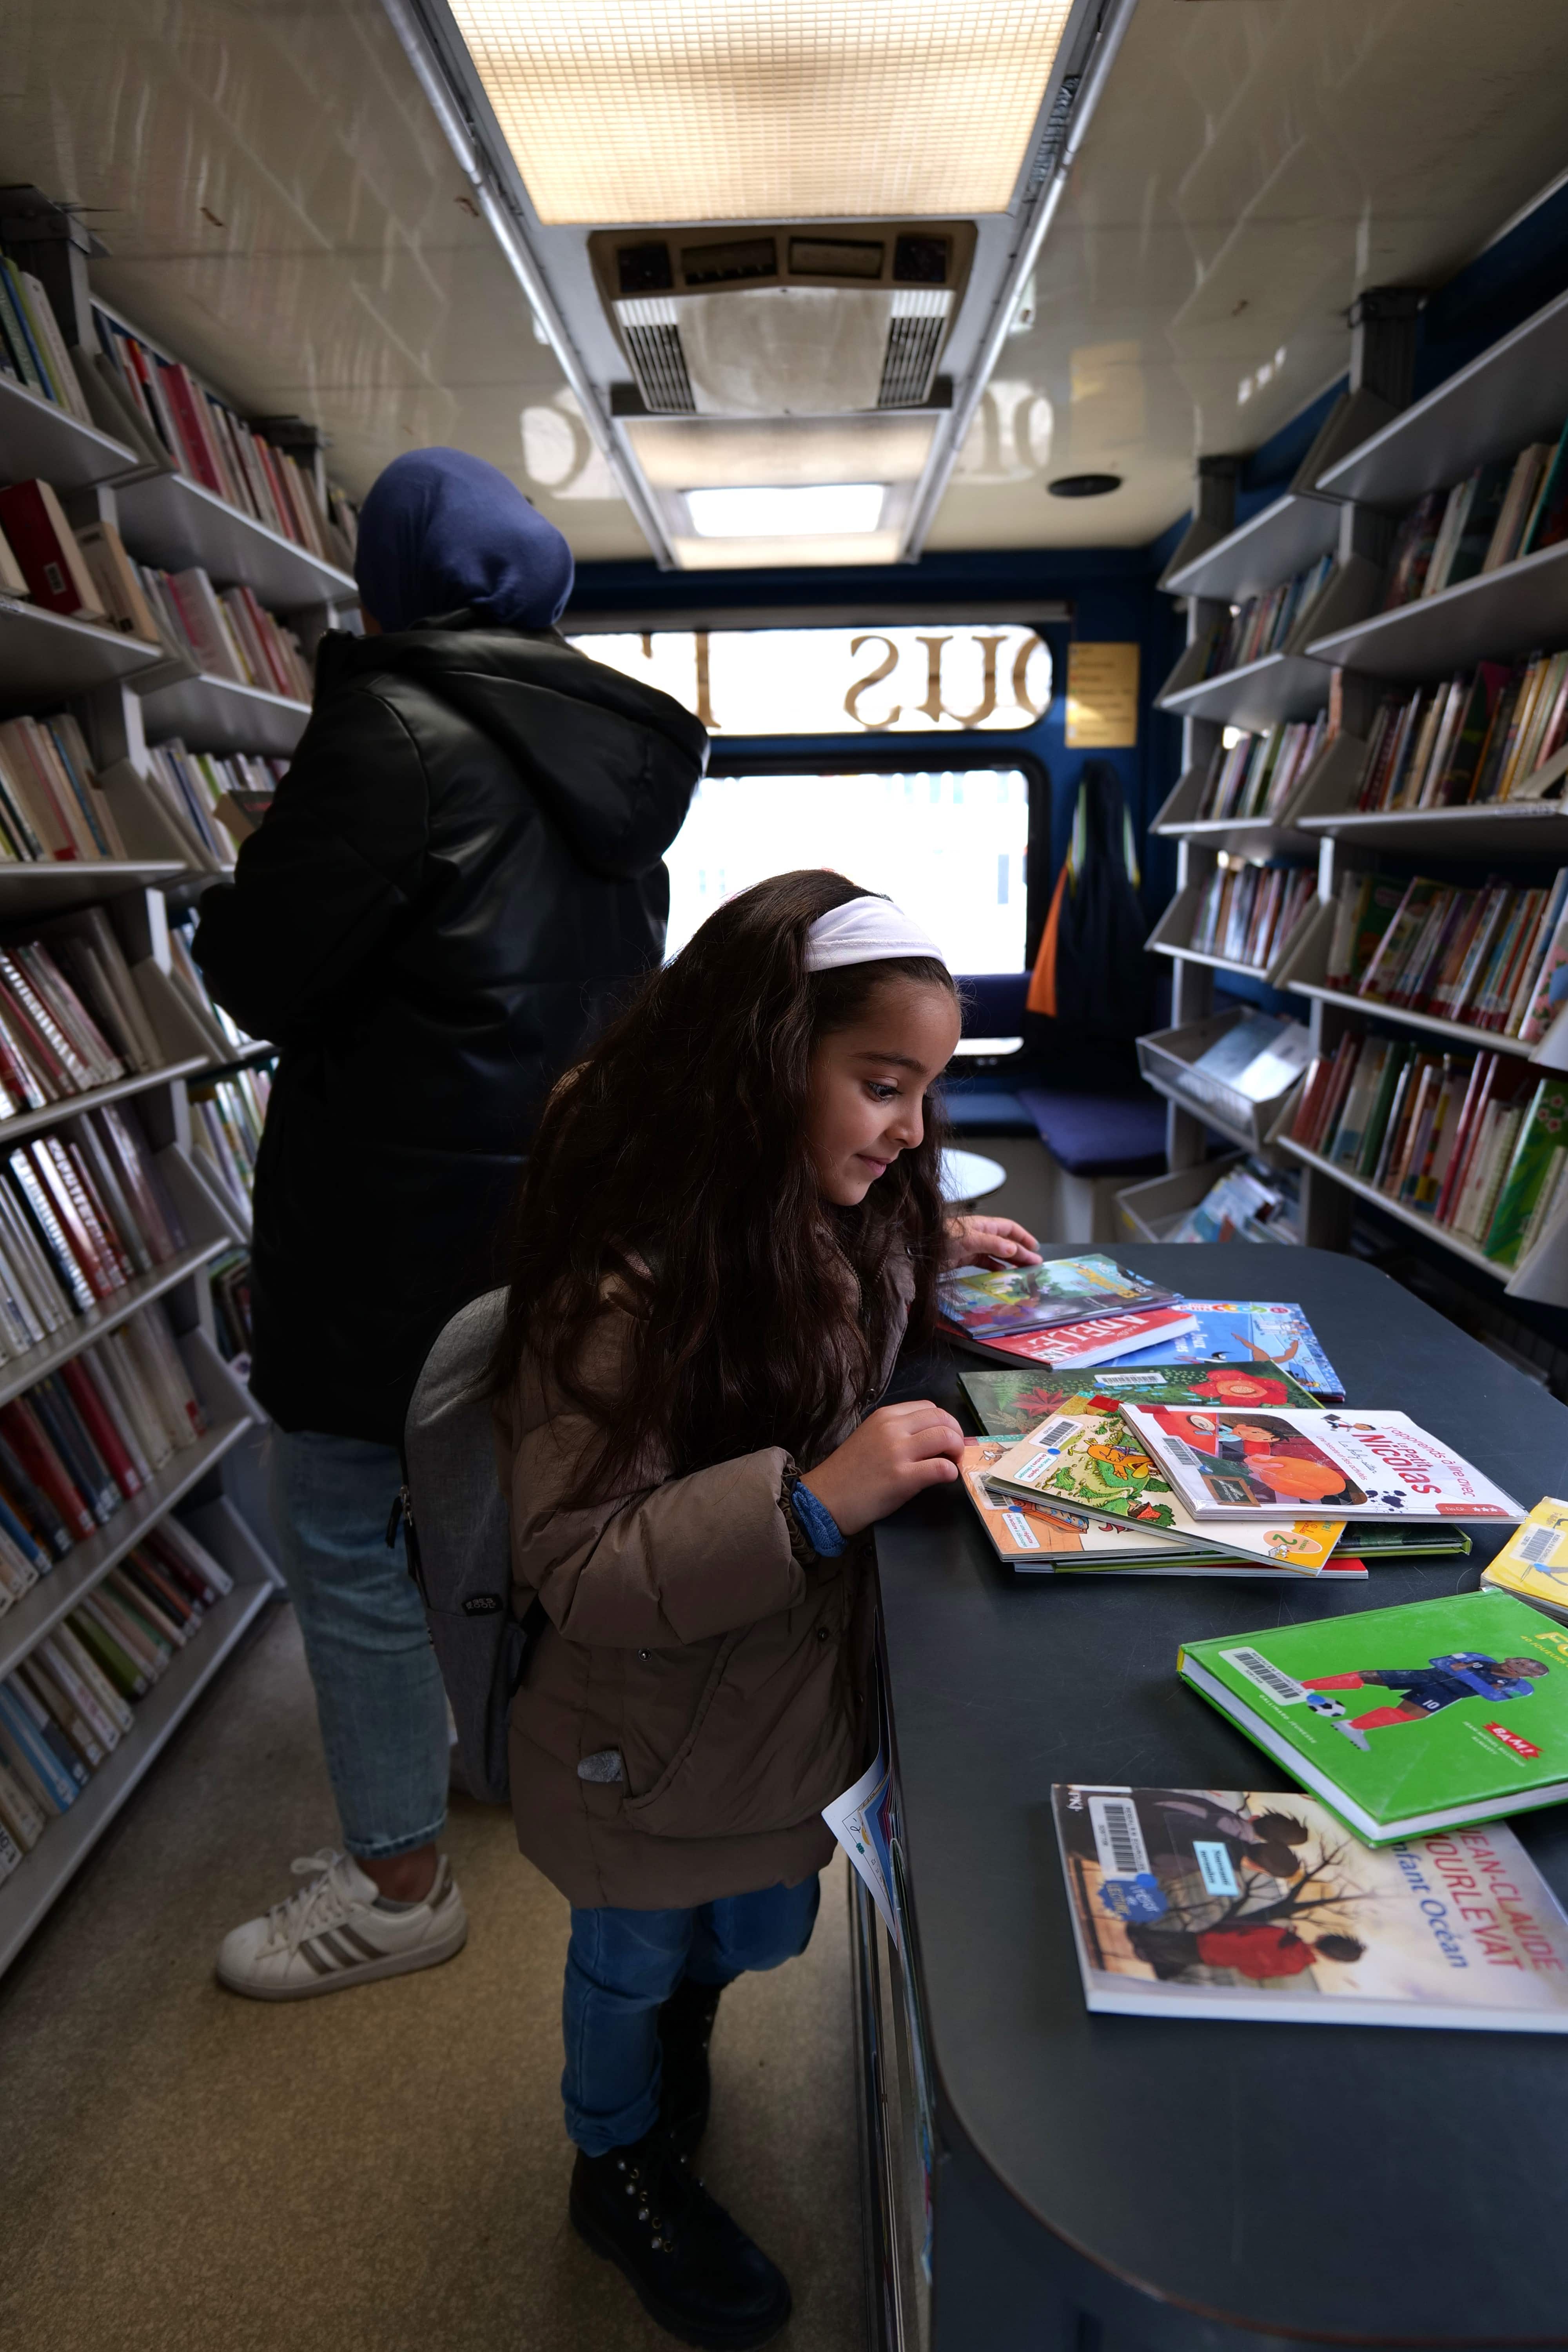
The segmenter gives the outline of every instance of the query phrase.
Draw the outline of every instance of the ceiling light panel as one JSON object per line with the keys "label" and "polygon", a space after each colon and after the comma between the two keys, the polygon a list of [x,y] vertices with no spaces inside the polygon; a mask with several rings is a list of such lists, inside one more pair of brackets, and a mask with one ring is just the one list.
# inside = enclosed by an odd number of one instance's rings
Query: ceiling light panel
{"label": "ceiling light panel", "polygon": [[621,427],[640,471],[655,491],[707,487],[915,481],[931,453],[935,420],[929,415],[733,423],[631,419]]}
{"label": "ceiling light panel", "polygon": [[875,532],[881,521],[885,499],[884,485],[867,483],[689,488],[684,495],[693,530],[703,539],[745,540],[859,535]]}
{"label": "ceiling light panel", "polygon": [[540,219],[547,225],[1003,213],[1011,200],[1072,0],[840,0],[830,8],[818,0],[450,0],[451,10]]}

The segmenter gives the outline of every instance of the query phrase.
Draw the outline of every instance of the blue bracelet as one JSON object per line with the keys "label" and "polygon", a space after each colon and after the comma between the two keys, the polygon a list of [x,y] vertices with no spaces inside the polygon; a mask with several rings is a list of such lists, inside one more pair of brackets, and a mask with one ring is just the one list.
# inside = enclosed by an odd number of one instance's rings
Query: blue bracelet
{"label": "blue bracelet", "polygon": [[844,1550],[847,1539],[827,1507],[803,1484],[797,1481],[790,1496],[790,1503],[797,1520],[812,1547],[822,1557],[835,1557]]}

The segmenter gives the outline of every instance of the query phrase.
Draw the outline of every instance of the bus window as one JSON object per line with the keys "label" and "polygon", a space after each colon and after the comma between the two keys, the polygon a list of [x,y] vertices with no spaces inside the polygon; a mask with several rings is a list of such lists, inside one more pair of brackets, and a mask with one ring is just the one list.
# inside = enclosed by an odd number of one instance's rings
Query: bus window
{"label": "bus window", "polygon": [[1020,768],[985,769],[772,774],[763,772],[709,776],[700,787],[684,826],[667,856],[672,895],[667,953],[673,957],[722,900],[774,873],[804,867],[828,866],[896,900],[935,938],[954,972],[1016,973],[1024,966],[1026,929],[1025,856],[1028,831],[1028,780]]}

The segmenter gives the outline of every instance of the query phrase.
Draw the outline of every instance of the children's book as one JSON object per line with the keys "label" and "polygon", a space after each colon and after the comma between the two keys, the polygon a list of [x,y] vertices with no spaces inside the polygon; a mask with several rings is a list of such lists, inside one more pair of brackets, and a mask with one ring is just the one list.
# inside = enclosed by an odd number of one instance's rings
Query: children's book
{"label": "children's book", "polygon": [[1165,1364],[1270,1362],[1283,1367],[1321,1402],[1342,1402],[1344,1390],[1300,1305],[1279,1302],[1227,1302],[1184,1298],[1181,1309],[1194,1324],[1191,1333],[1168,1337],[1116,1360],[1124,1365]]}
{"label": "children's book", "polygon": [[[975,1440],[964,1448],[962,1468],[966,1494],[996,1555],[1018,1574],[1136,1573],[1146,1576],[1266,1577],[1299,1574],[1296,1569],[1253,1559],[1222,1558],[1210,1551],[1189,1551],[1173,1538],[1153,1537],[1133,1527],[1099,1522],[1083,1513],[991,1489],[985,1473],[1006,1449],[1003,1440]],[[1365,1580],[1368,1570],[1361,1557],[1337,1552],[1322,1563],[1320,1573],[1341,1580]]]}
{"label": "children's book", "polygon": [[1090,1314],[1130,1307],[1164,1307],[1172,1303],[1176,1295],[1121,1266],[1103,1254],[1048,1260],[1036,1267],[997,1273],[967,1267],[944,1277],[940,1286],[941,1312],[946,1320],[969,1339],[985,1343],[1008,1335],[1080,1320]]}
{"label": "children's book", "polygon": [[1568,1919],[1507,1827],[1466,1828],[1373,1852],[1348,1837],[1330,1810],[1308,1798],[1262,1791],[1057,1785],[1052,1801],[1086,2002],[1089,2010],[1140,2016],[1549,2032],[1568,2031]]}
{"label": "children's book", "polygon": [[1188,1643],[1177,1657],[1180,1675],[1372,1844],[1474,1823],[1568,1797],[1568,1631],[1509,1592],[1492,1590]]}
{"label": "children's book", "polygon": [[1122,1413],[1106,1394],[1068,1398],[1058,1413],[1005,1451],[987,1474],[988,1483],[1001,1493],[1082,1513],[1099,1521],[1169,1535],[1192,1550],[1260,1560],[1315,1575],[1332,1555],[1344,1531],[1344,1519],[1275,1519],[1222,1529],[1202,1525],[1183,1505],[1155,1461],[1130,1433]]}
{"label": "children's book", "polygon": [[985,1435],[1013,1438],[1026,1435],[1043,1422],[1091,1398],[1111,1411],[1129,1399],[1144,1404],[1228,1404],[1237,1408],[1289,1406],[1310,1411],[1314,1402],[1303,1385],[1286,1371],[1246,1363],[1129,1367],[1120,1362],[1093,1368],[1042,1368],[1037,1370],[972,1370],[960,1373],[960,1385]]}
{"label": "children's book", "polygon": [[1482,1572],[1481,1589],[1509,1591],[1561,1619],[1568,1622],[1568,1503],[1548,1496],[1538,1503]]}
{"label": "children's book", "polygon": [[1106,1313],[1042,1329],[1008,1335],[987,1344],[994,1349],[1052,1367],[1087,1367],[1115,1360],[1160,1342],[1174,1341],[1196,1328],[1184,1304]]}
{"label": "children's book", "polygon": [[1187,1509],[1203,1522],[1278,1517],[1306,1506],[1332,1511],[1343,1518],[1522,1519],[1525,1509],[1453,1450],[1397,1412],[1334,1410],[1255,1412],[1128,1402],[1124,1415],[1134,1439],[1153,1455]]}

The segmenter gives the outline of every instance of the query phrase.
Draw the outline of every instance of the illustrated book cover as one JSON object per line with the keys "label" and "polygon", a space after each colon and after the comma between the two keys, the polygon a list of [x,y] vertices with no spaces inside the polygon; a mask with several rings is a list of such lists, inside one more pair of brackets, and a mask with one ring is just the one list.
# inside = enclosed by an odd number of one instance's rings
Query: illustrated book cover
{"label": "illustrated book cover", "polygon": [[1568,2031],[1568,1920],[1511,1832],[1502,1825],[1461,1829],[1373,1851],[1349,1837],[1329,1810],[1308,1798],[1266,1791],[1065,1785],[1053,1788],[1053,1809],[1086,2004],[1092,2011],[1140,2016],[1530,2032]]}
{"label": "illustrated book cover", "polygon": [[1242,1302],[1184,1298],[1181,1307],[1194,1326],[1189,1334],[1163,1335],[1152,1344],[1118,1360],[1127,1365],[1213,1361],[1218,1363],[1271,1362],[1289,1371],[1319,1402],[1342,1403],[1345,1391],[1300,1306],[1284,1302]]}
{"label": "illustrated book cover", "polygon": [[942,1278],[938,1291],[942,1318],[967,1338],[983,1342],[1077,1320],[1100,1311],[1170,1305],[1174,1294],[1122,1267],[1102,1253],[1048,1260],[1036,1267],[999,1272],[963,1268]]}
{"label": "illustrated book cover", "polygon": [[1562,1619],[1568,1620],[1568,1502],[1547,1496],[1539,1502],[1501,1548],[1481,1575],[1482,1589],[1506,1591]]}
{"label": "illustrated book cover", "polygon": [[1255,1412],[1129,1402],[1125,1408],[1128,1428],[1160,1465],[1185,1507],[1203,1522],[1273,1517],[1310,1506],[1348,1519],[1392,1517],[1518,1521],[1525,1510],[1456,1452],[1400,1412],[1326,1408],[1305,1413],[1294,1410]]}
{"label": "illustrated book cover", "polygon": [[1568,1794],[1568,1630],[1507,1591],[1486,1591],[1184,1644],[1177,1661],[1179,1675],[1372,1844],[1469,1824],[1559,1801]]}

